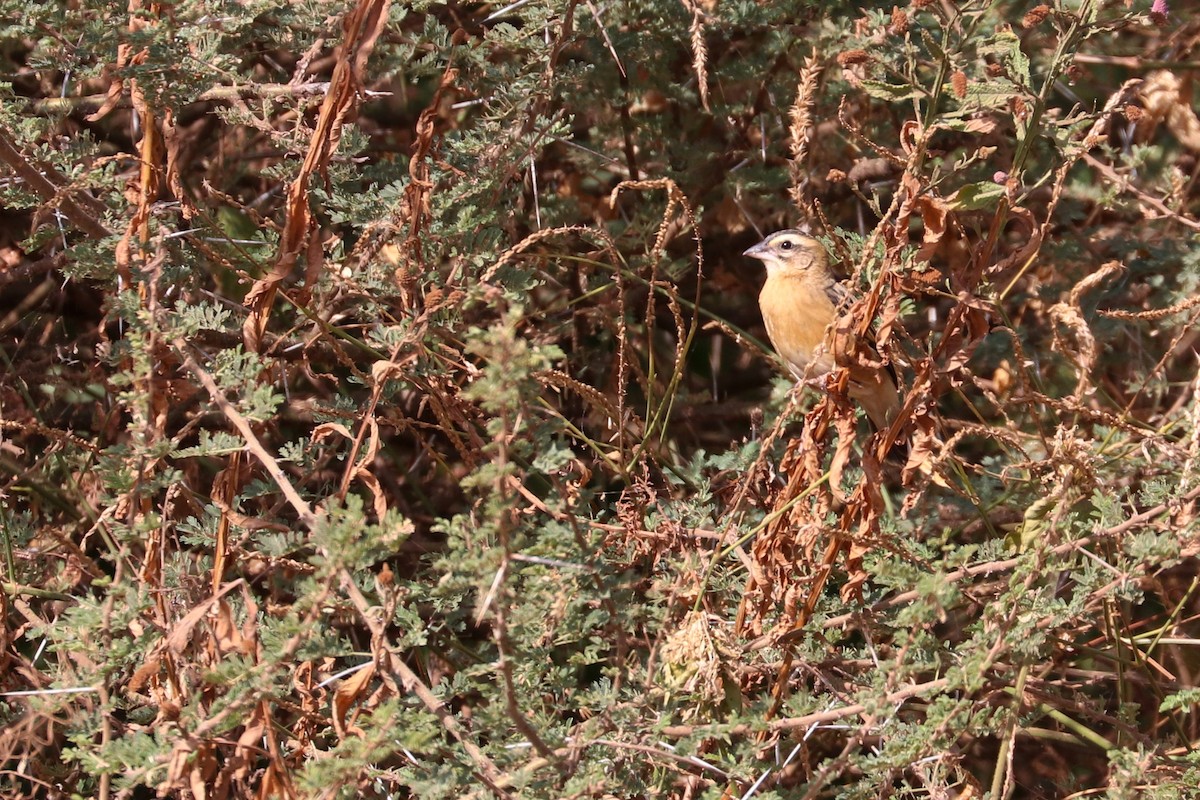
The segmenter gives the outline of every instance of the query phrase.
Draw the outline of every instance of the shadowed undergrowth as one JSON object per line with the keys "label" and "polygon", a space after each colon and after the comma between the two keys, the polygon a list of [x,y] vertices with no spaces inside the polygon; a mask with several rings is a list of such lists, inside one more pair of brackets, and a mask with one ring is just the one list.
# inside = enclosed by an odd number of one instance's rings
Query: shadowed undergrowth
{"label": "shadowed undergrowth", "polygon": [[[209,3],[104,5],[86,0],[70,8],[5,3],[0,149],[0,581],[0,792],[9,797],[528,797],[532,798],[1191,797],[1199,784],[1197,501],[1200,491],[1198,172],[1200,128],[1190,97],[1200,24],[1158,2],[932,2],[861,8],[690,0],[625,4],[245,3],[214,12]],[[794,391],[767,347],[755,297],[762,275],[741,252],[765,233],[802,223],[824,241],[856,298],[845,322],[899,375],[904,456],[887,458],[835,373],[823,390]]]}

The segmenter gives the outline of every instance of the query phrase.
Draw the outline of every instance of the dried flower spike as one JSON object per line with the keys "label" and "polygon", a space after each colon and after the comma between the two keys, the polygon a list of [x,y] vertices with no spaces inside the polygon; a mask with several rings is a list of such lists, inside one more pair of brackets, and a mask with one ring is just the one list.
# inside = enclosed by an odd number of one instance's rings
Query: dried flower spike
{"label": "dried flower spike", "polygon": [[1022,27],[1027,29],[1035,27],[1041,23],[1050,13],[1052,9],[1049,5],[1043,4],[1035,7],[1026,13],[1021,22]]}
{"label": "dried flower spike", "polygon": [[961,100],[965,98],[967,94],[968,80],[966,74],[961,70],[956,70],[951,77],[951,85],[954,95]]}
{"label": "dried flower spike", "polygon": [[898,6],[894,6],[891,13],[891,18],[888,31],[892,35],[902,36],[909,30],[909,22],[907,14]]}
{"label": "dried flower spike", "polygon": [[871,56],[864,50],[860,49],[852,49],[840,53],[836,56],[836,60],[839,65],[843,67],[859,64],[867,63],[871,60]]}

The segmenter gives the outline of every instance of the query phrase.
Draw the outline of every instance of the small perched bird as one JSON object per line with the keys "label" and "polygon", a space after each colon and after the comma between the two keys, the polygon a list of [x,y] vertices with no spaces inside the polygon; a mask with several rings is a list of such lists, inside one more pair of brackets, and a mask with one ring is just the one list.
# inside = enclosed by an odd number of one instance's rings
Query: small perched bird
{"label": "small perched bird", "polygon": [[827,252],[821,242],[798,230],[791,229],[773,233],[743,253],[763,262],[767,270],[767,279],[759,297],[761,311],[768,335],[774,347],[799,381],[807,381],[822,377],[838,366],[849,367],[848,395],[859,403],[876,429],[887,430],[900,404],[896,383],[886,369],[869,367],[853,362],[838,364],[835,358],[846,345],[845,330],[833,331],[833,324],[850,303],[849,291],[834,279],[829,269]]}

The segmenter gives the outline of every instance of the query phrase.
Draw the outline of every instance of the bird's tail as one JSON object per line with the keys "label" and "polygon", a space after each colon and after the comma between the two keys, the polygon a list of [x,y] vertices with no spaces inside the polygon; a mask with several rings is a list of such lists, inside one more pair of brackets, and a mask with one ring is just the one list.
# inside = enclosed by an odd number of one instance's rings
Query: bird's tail
{"label": "bird's tail", "polygon": [[848,386],[848,395],[862,406],[872,424],[878,430],[887,431],[901,406],[899,394],[892,378],[884,370],[873,370],[862,375],[855,375]]}

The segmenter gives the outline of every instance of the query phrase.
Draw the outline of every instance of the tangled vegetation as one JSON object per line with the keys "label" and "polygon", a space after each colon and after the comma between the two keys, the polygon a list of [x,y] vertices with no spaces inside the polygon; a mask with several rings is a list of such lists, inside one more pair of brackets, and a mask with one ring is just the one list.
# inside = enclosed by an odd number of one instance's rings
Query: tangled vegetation
{"label": "tangled vegetation", "polygon": [[[1192,102],[1200,22],[1158,0],[921,0],[868,7],[792,0],[521,0],[512,4],[305,0],[0,2],[5,24],[0,118],[0,795],[7,797],[559,798],[1194,797],[1200,782],[1200,376],[1200,126]],[[795,389],[766,345],[755,297],[763,276],[741,252],[769,232],[800,223],[824,241],[856,297],[845,318],[869,345],[846,357],[889,363],[904,396],[892,452],[846,397],[843,370],[815,389]]]}

